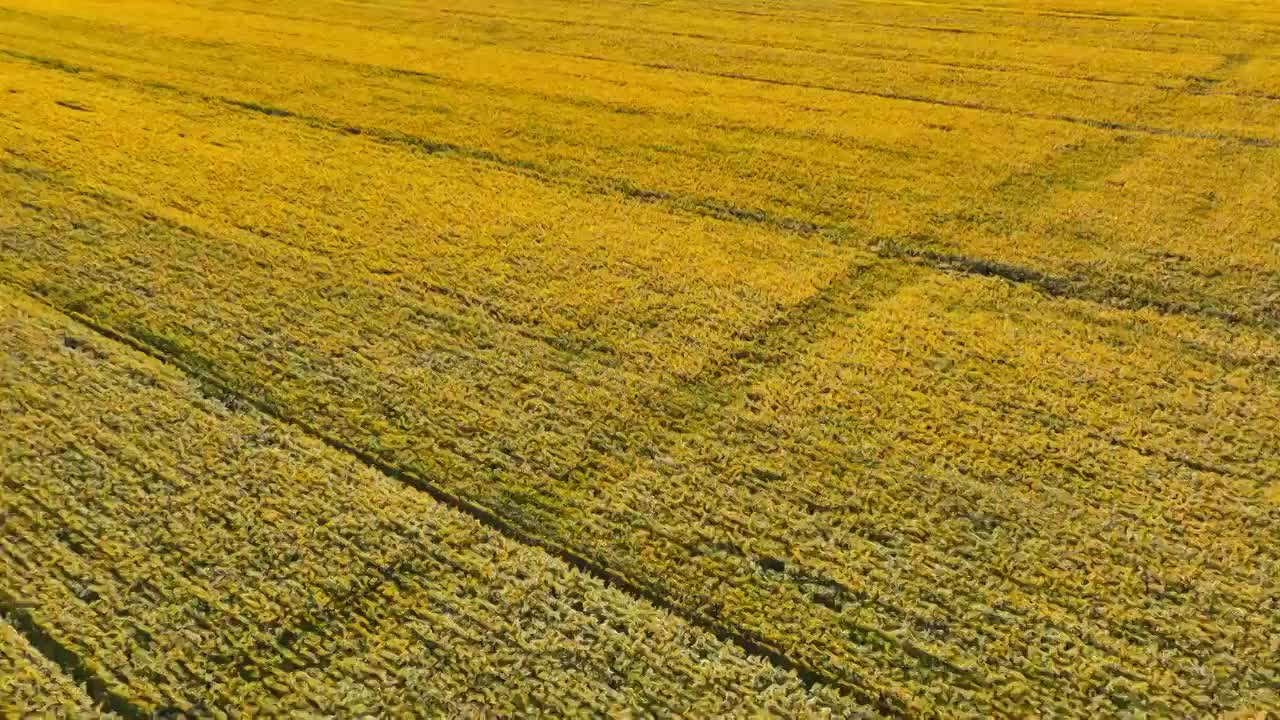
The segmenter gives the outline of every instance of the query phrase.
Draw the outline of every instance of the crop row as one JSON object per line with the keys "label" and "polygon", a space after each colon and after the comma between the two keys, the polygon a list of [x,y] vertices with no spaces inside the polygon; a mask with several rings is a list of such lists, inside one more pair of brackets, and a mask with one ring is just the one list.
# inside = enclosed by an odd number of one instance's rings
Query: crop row
{"label": "crop row", "polygon": [[[585,77],[596,104],[537,101],[564,80],[543,78],[499,45],[450,62],[451,39],[416,60],[465,83],[376,71],[415,52],[404,36],[357,44],[378,29],[262,15],[198,16],[207,42],[250,37],[290,81],[253,81],[227,59],[239,50],[159,39],[170,21],[126,4],[117,21],[136,23],[126,42],[88,24],[5,16],[20,50],[4,62],[11,103],[0,110],[0,271],[6,279],[128,334],[178,361],[466,500],[664,597],[700,623],[752,638],[879,709],[908,714],[1204,714],[1277,705],[1276,561],[1280,346],[1257,325],[1273,311],[1275,265],[1267,250],[1275,149],[1012,118],[983,111],[857,96],[839,107],[876,148],[908,147],[901,169],[867,156],[842,167],[774,164],[755,173],[759,131],[698,143],[709,114],[809,103],[773,125],[808,133],[832,91],[753,83],[769,100],[720,101],[733,78],[677,75],[687,94],[649,92],[665,71],[613,76],[667,107],[625,113],[640,97]],[[360,664],[329,666],[323,658],[457,644],[488,658],[528,640],[506,625],[477,638],[446,621],[461,612],[487,628],[512,596],[492,595],[484,612],[469,609],[475,581],[446,580],[488,565],[490,557],[430,560],[396,526],[376,525],[373,537],[322,554],[296,583],[273,585],[257,564],[234,569],[252,587],[235,624],[202,635],[200,676],[240,691],[231,668],[264,668],[263,685],[298,679],[308,697],[330,698]],[[819,185],[875,186],[879,174],[897,178],[844,231],[801,235],[762,223],[670,212],[673,197],[779,198],[776,210],[794,208]],[[1258,66],[1207,52],[1165,88],[1115,96],[1136,103],[1130,121],[1184,112]],[[1059,275],[1040,281],[1050,291],[1157,305],[1140,312],[1045,295],[1000,280],[957,276],[863,252],[888,237],[904,255],[975,269],[1025,279],[1027,266]],[[507,69],[533,92],[492,107],[501,132],[479,110],[503,89],[457,94],[490,82],[460,65]],[[1258,38],[1205,23],[1188,47],[1239,50]],[[647,155],[627,132],[686,114],[657,137],[679,151]],[[415,697],[446,703],[480,689],[444,674]],[[588,192],[595,173],[668,194]],[[262,50],[268,33],[309,28],[288,53]],[[413,600],[427,582],[452,588],[440,611]],[[24,514],[29,543],[65,521]],[[1259,132],[1245,102],[1228,113],[1232,131]],[[299,2],[296,13],[363,13],[358,7]],[[827,155],[807,140],[778,133],[798,156]],[[187,452],[144,448],[133,463],[155,454],[177,464]],[[564,698],[614,697],[599,682]],[[273,646],[255,630],[286,617]],[[317,525],[308,515],[272,546]],[[52,475],[75,479],[85,469],[64,463]],[[504,565],[500,582],[524,582],[515,566]],[[62,513],[87,524],[98,507]],[[371,671],[374,685],[411,682]],[[508,122],[524,108],[542,124]],[[325,562],[365,568],[346,577]],[[434,630],[399,629],[407,616]],[[110,565],[147,562],[125,552]],[[95,637],[91,622],[66,633]]]}
{"label": "crop row", "polygon": [[[138,712],[223,710],[336,713],[473,710],[566,713],[636,710],[663,714],[858,712],[823,689],[803,690],[797,679],[567,567],[541,551],[520,546],[424,496],[260,415],[205,396],[192,381],[6,290],[0,301],[0,337],[9,370],[0,404],[8,421],[4,430],[5,533],[0,538],[1,590],[21,603],[37,624],[101,682]],[[15,702],[57,701],[23,686]]]}
{"label": "crop row", "polygon": [[[1024,121],[944,107],[923,108],[882,98],[850,97],[822,90],[682,76],[650,68],[624,68],[572,58],[534,56],[518,63],[509,50],[492,50],[483,63],[464,47],[449,43],[414,62],[391,50],[354,57],[315,55],[325,40],[315,39],[304,48],[270,50],[256,43],[244,48],[280,71],[269,76],[226,61],[222,50],[136,31],[123,36],[113,27],[22,18],[11,20],[6,48],[148,83],[223,96],[364,130],[379,129],[430,142],[471,148],[585,182],[670,194],[687,202],[700,200],[814,223],[874,218],[888,223],[891,201],[904,196],[922,202],[967,189],[971,195],[1000,180],[1010,163],[1031,161],[1082,130],[1048,127],[1035,142],[1011,142]],[[982,153],[939,141],[957,131],[984,137]],[[414,65],[436,68],[445,61],[457,72],[440,78],[411,74]],[[354,107],[345,97],[356,91],[367,100]],[[619,89],[619,74],[629,81]]]}
{"label": "crop row", "polygon": [[[11,183],[34,185],[23,168],[68,182],[196,231],[234,239],[237,246],[295,255],[337,277],[364,274],[372,290],[423,297],[422,320],[431,323],[432,306],[460,308],[512,324],[563,349],[614,354],[674,374],[693,374],[706,357],[720,354],[730,339],[775,316],[778,309],[802,301],[836,275],[854,251],[752,225],[670,213],[645,203],[583,193],[578,188],[550,185],[498,168],[410,150],[175,97],[155,97],[37,68],[15,66],[20,101],[12,116],[19,125],[3,130]],[[69,96],[93,111],[77,113],[56,103]],[[252,270],[265,277],[271,267]]]}
{"label": "crop row", "polygon": [[[1273,626],[1276,509],[1264,496],[1276,475],[1276,341],[1254,330],[1044,298],[996,280],[965,279],[849,255],[849,274],[825,294],[798,296],[776,324],[758,318],[708,346],[731,354],[741,332],[766,356],[725,357],[681,381],[640,353],[567,353],[453,297],[425,299],[415,284],[371,277],[355,255],[344,265],[284,244],[146,218],[108,183],[82,187],[13,159],[5,179],[20,204],[6,208],[5,273],[14,280],[134,335],[185,362],[382,457],[666,596],[704,622],[742,629],[869,702],[897,711],[1116,711],[1128,707],[1189,714],[1265,703],[1275,670],[1263,627]],[[600,317],[632,323],[627,296],[622,294]],[[407,279],[432,269],[424,263],[399,266]],[[601,343],[628,343],[602,332]]]}
{"label": "crop row", "polygon": [[[1252,34],[1245,33],[1215,54],[1168,49],[1189,70],[1115,99],[1119,110],[1099,114],[1102,127],[1026,118],[1018,114],[1062,115],[1083,102],[1096,109],[1102,90],[1063,89],[1060,106],[1038,109],[1017,104],[1045,79],[1036,77],[1008,90],[1013,114],[686,73],[540,54],[526,59],[513,39],[502,36],[476,48],[429,33],[442,48],[406,51],[404,36],[365,21],[323,32],[313,23],[254,11],[234,17],[239,36],[215,13],[197,23],[209,35],[198,41],[176,31],[192,19],[149,13],[126,33],[117,6],[106,23],[89,6],[74,6],[83,19],[20,14],[5,18],[7,61],[73,71],[81,81],[122,87],[61,91],[63,95],[113,93],[133,107],[224,104],[286,127],[262,133],[288,137],[310,123],[334,133],[358,132],[409,152],[433,152],[471,159],[582,190],[620,194],[722,217],[808,230],[819,226],[841,243],[1010,262],[1051,276],[1086,297],[1165,306],[1275,325],[1277,267],[1270,237],[1277,149],[1231,141],[1236,136],[1267,143],[1277,102],[1249,95],[1266,90],[1217,91],[1226,84],[1266,72],[1266,55],[1251,53]],[[185,138],[165,137],[192,164],[225,161],[225,154],[182,129]],[[25,108],[26,124],[94,124],[98,117],[70,118],[66,106],[55,106],[57,120],[39,121]],[[911,97],[927,93],[919,80],[886,72],[888,85]],[[250,36],[291,27],[301,38],[284,48]],[[227,62],[228,46],[254,63]],[[15,77],[53,86],[63,84],[18,72]],[[325,218],[323,231],[338,231],[340,223]],[[272,151],[257,149],[254,157],[269,163]],[[144,127],[136,142],[154,146]],[[413,222],[398,211],[387,222]],[[1008,213],[1008,202],[1032,212]],[[970,90],[981,82],[951,83]],[[245,217],[250,227],[273,230]]]}

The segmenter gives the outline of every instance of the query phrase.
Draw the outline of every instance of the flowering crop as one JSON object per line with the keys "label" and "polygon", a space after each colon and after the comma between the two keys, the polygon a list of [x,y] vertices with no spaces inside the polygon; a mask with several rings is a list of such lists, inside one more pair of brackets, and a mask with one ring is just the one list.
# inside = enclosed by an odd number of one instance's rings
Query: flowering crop
{"label": "flowering crop", "polygon": [[[23,358],[0,398],[25,411],[0,432],[13,456],[5,590],[115,691],[117,709],[254,705],[296,712],[373,708],[395,693],[443,712],[476,705],[504,711],[945,715],[1209,715],[1280,707],[1280,556],[1280,92],[1273,8],[1251,0],[888,2],[451,2],[0,0],[0,279],[7,289],[6,349]],[[98,338],[87,347],[57,348],[70,329]],[[493,664],[527,666],[527,677],[494,679]]]}

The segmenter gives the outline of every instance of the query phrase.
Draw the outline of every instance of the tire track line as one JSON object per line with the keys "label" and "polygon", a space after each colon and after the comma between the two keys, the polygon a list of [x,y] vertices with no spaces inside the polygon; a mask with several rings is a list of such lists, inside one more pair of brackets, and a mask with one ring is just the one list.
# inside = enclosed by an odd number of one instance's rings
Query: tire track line
{"label": "tire track line", "polygon": [[[128,330],[118,329],[104,322],[64,306],[9,278],[0,277],[1,282],[37,302],[88,328],[103,338],[122,344],[174,368],[207,392],[231,398],[353,459],[391,479],[425,493],[444,506],[464,514],[513,542],[543,551],[605,585],[678,618],[724,642],[734,644],[742,651],[796,677],[808,688],[820,685],[831,687],[844,695],[894,717],[904,716],[906,709],[869,689],[859,678],[834,676],[792,658],[763,638],[747,630],[715,621],[704,613],[671,600],[654,588],[606,565],[514,524],[488,508],[444,489],[440,484],[342,440],[254,395],[240,390],[213,368],[205,370],[176,353],[158,347]],[[127,712],[132,706],[121,698],[121,705]],[[77,668],[76,662],[68,662],[68,667]],[[132,720],[146,714],[126,716]]]}

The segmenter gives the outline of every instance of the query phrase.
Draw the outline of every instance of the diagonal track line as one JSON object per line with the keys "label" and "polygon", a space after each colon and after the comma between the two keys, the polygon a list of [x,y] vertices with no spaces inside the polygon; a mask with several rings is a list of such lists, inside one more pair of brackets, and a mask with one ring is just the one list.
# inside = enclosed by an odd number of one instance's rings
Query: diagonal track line
{"label": "diagonal track line", "polygon": [[538,162],[503,155],[488,149],[428,138],[381,127],[353,125],[327,117],[312,115],[254,101],[204,93],[168,84],[139,81],[126,76],[0,47],[0,54],[49,69],[75,75],[92,75],[109,82],[138,87],[150,92],[165,92],[271,118],[303,123],[320,130],[346,135],[359,135],[379,144],[402,147],[429,155],[453,156],[475,162],[484,163],[549,184],[575,187],[594,194],[610,194],[722,220],[749,222],[801,233],[815,233],[821,229],[818,224],[756,208],[740,207],[714,197],[679,194],[636,186],[625,178],[584,172],[559,171]]}
{"label": "diagonal track line", "polygon": [[669,599],[655,589],[548,539],[521,528],[486,507],[455,494],[416,472],[397,466],[372,453],[354,446],[258,397],[240,391],[215,371],[198,368],[175,353],[164,350],[126,331],[120,330],[89,316],[58,304],[27,287],[8,278],[0,277],[0,282],[106,338],[149,356],[180,372],[210,394],[233,399],[403,484],[425,493],[444,506],[465,514],[488,528],[521,545],[539,549],[606,585],[679,618],[723,641],[738,646],[744,653],[758,658],[783,671],[794,674],[806,687],[824,685],[891,716],[902,717],[906,710],[897,702],[874,693],[856,677],[836,677],[788,656],[765,639],[741,628],[727,625]]}
{"label": "diagonal track line", "polygon": [[624,60],[598,55],[548,51],[548,53],[574,58],[670,72],[682,73],[736,80],[760,84],[810,89],[862,97],[871,97],[911,103],[953,108],[1026,119],[1074,124],[1111,132],[1136,133],[1164,137],[1234,143],[1252,147],[1280,148],[1280,139],[1249,135],[1171,128],[1077,116],[1060,113],[1044,113],[962,100],[952,100],[908,93],[845,87],[836,85],[779,79],[734,72],[709,70],[670,64]]}

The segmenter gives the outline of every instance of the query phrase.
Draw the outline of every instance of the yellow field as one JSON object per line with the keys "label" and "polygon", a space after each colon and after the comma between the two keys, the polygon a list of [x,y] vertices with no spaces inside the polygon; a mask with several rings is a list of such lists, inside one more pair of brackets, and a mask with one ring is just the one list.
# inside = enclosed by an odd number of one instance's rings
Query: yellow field
{"label": "yellow field", "polygon": [[448,715],[1207,716],[1280,710],[1280,8],[1259,0],[857,0],[624,2],[397,0],[0,0],[0,498],[0,670],[31,680],[0,685],[0,710],[188,714]]}

